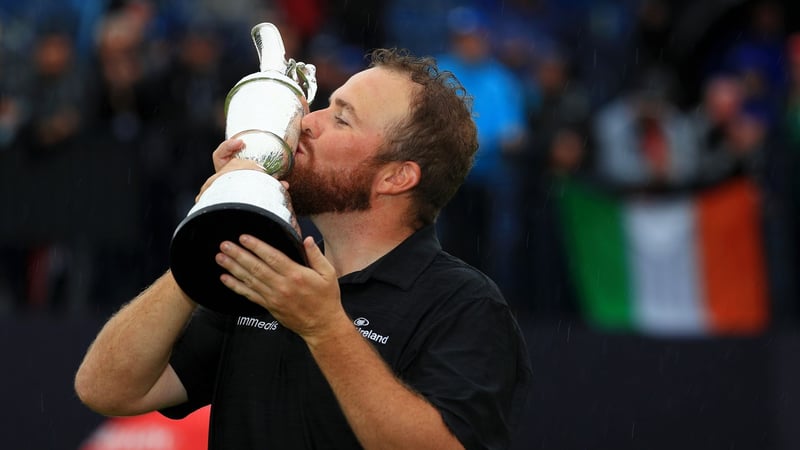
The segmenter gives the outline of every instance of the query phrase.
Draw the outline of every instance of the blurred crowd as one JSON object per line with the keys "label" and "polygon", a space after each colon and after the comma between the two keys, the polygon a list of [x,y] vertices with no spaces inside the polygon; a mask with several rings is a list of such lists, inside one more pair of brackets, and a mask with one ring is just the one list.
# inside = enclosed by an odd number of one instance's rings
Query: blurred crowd
{"label": "blurred crowd", "polygon": [[248,31],[256,22],[269,21],[280,27],[288,57],[316,65],[319,93],[312,109],[325,107],[329,93],[365,64],[364,54],[375,47],[401,47],[438,58],[441,68],[455,72],[473,98],[481,145],[473,172],[437,224],[445,248],[492,275],[518,311],[577,318],[580,309],[562,243],[563,228],[557,212],[562,179],[579,177],[601,190],[624,198],[696,193],[739,176],[758,186],[773,323],[796,321],[795,281],[800,223],[800,41],[796,7],[790,1],[544,0],[388,0],[173,0],[0,0],[0,311],[112,311],[167,268],[170,235],[191,206],[198,188],[212,172],[210,153],[224,138],[224,101],[229,89],[242,77],[257,70],[259,62]]}

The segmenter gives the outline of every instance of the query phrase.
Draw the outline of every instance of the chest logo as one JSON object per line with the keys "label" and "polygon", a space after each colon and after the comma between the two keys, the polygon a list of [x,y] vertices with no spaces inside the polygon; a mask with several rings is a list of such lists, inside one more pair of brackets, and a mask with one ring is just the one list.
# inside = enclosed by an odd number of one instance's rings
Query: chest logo
{"label": "chest logo", "polygon": [[359,317],[353,321],[354,324],[358,330],[365,338],[380,344],[387,344],[389,336],[376,333],[374,330],[365,328],[371,324],[369,320],[363,317]]}

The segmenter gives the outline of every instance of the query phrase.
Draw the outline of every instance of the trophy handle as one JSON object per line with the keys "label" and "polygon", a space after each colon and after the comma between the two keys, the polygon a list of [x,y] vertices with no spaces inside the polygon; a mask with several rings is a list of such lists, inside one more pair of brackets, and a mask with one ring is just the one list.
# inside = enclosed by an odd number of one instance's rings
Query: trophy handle
{"label": "trophy handle", "polygon": [[309,104],[313,102],[317,91],[316,68],[313,64],[307,64],[299,61],[296,65],[295,76],[291,77],[295,79],[305,92],[306,99]]}

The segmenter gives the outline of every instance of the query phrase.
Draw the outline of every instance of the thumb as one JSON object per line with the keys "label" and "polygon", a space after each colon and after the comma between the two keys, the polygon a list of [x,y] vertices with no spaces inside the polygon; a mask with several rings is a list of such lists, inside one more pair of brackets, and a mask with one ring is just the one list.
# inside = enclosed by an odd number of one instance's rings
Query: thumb
{"label": "thumb", "polygon": [[308,259],[309,267],[321,275],[326,278],[332,277],[335,278],[335,270],[328,260],[327,260],[312,236],[308,236],[303,240],[303,245]]}

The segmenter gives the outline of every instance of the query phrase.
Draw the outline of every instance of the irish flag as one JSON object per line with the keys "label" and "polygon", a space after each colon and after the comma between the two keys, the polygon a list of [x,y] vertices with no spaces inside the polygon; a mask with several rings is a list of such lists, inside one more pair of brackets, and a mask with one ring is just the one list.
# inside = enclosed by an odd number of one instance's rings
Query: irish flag
{"label": "irish flag", "polygon": [[707,191],[678,197],[617,197],[575,180],[565,181],[560,207],[571,273],[586,320],[598,327],[609,330],[628,330],[657,335],[674,336],[755,334],[765,329],[768,319],[768,303],[764,253],[761,236],[759,194],[753,183],[745,179],[737,179]]}

